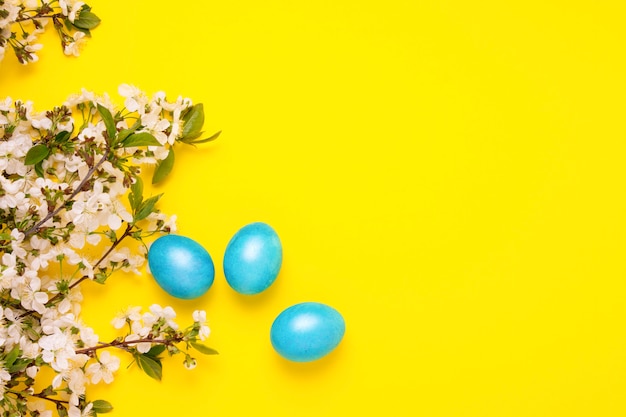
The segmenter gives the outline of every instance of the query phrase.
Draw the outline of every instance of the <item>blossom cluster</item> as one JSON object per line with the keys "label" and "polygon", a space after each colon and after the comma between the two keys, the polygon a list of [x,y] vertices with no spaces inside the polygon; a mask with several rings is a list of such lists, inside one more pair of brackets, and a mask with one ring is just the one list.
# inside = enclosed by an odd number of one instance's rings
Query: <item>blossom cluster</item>
{"label": "blossom cluster", "polygon": [[37,42],[40,34],[44,32],[50,20],[59,37],[63,50],[66,55],[78,56],[82,45],[91,32],[101,21],[91,10],[90,6],[79,0],[0,0],[0,62],[4,57],[7,49],[12,49],[20,63],[25,64],[38,61],[37,51],[41,49],[43,45]]}
{"label": "blossom cluster", "polygon": [[[125,333],[106,343],[81,318],[82,293],[79,285],[86,280],[104,284],[113,273],[119,270],[138,273],[145,260],[150,239],[160,234],[176,232],[175,216],[167,216],[156,208],[161,194],[145,198],[141,173],[143,165],[154,164],[153,183],[162,180],[172,170],[175,146],[180,143],[197,144],[214,139],[219,133],[201,140],[204,117],[202,105],[182,97],[170,101],[162,91],[150,97],[135,87],[123,84],[119,89],[125,106],[118,110],[107,94],[100,96],[85,90],[49,111],[36,112],[31,102],[14,101],[9,98],[0,102],[0,345],[0,409],[4,415],[52,416],[50,406],[61,416],[80,416],[109,411],[111,406],[104,400],[88,401],[85,387],[101,382],[110,383],[121,360],[110,351],[126,352],[148,376],[161,379],[161,354],[183,355],[186,368],[196,366],[189,349],[210,355],[216,352],[201,343],[209,334],[204,311],[194,311],[192,325],[181,330],[174,320],[176,314],[170,307],[152,306],[145,313],[138,307],[129,308],[113,320],[112,325]],[[40,381],[41,367],[51,368],[56,376],[50,381]]]}

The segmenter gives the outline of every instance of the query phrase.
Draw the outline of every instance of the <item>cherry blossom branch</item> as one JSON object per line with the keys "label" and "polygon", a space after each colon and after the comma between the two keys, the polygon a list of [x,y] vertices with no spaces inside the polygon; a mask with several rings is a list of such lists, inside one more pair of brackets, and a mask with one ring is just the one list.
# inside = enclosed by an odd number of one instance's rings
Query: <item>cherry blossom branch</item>
{"label": "cherry blossom branch", "polygon": [[[130,236],[133,228],[133,224],[128,223],[125,231],[120,238],[117,239],[112,245],[103,255],[93,266],[94,269],[98,267],[98,265],[104,261],[112,252],[126,237]],[[86,274],[79,279],[68,287],[71,289],[79,285],[83,281],[89,278]],[[49,301],[51,301],[58,297],[60,293],[54,297]]]}
{"label": "cherry blossom branch", "polygon": [[161,339],[145,338],[127,341],[121,341],[115,340],[109,343],[102,343],[96,346],[88,348],[79,349],[74,352],[77,354],[86,354],[92,356],[96,350],[108,348],[113,347],[125,350],[125,348],[134,345],[142,343],[151,343],[167,345],[172,345],[180,342],[183,340],[182,337],[176,337],[172,339]]}
{"label": "cherry blossom branch", "polygon": [[[105,153],[99,161],[89,169],[87,173],[76,189],[72,193],[69,197],[67,201],[71,201],[75,198],[77,194],[81,192],[83,188],[91,178],[97,170],[109,157],[110,150],[111,149],[107,148]],[[40,227],[44,224],[50,219],[57,215],[64,207],[64,205],[61,205],[53,211],[49,213],[45,217],[30,228],[24,232],[25,238],[26,238],[38,232]]]}
{"label": "cherry blossom branch", "polygon": [[[126,237],[130,236],[133,228],[133,224],[128,224],[125,231],[120,238],[115,241],[112,245],[94,265],[93,267],[94,269],[108,257],[112,252]],[[69,286],[69,290],[73,289],[85,280],[89,278],[89,276],[85,275]],[[63,295],[63,293],[58,293],[50,299],[45,305],[51,305]]]}
{"label": "cherry blossom branch", "polygon": [[31,21],[37,19],[49,19],[62,18],[64,14],[60,13],[53,13],[55,14],[47,15],[37,15],[22,17],[17,18],[14,22],[22,22]]}
{"label": "cherry blossom branch", "polygon": [[26,395],[38,398],[52,402],[58,405],[61,404],[65,405],[69,403],[68,401],[56,399],[50,397],[46,395],[42,392],[38,393],[30,393],[26,391],[22,391],[8,390],[5,392],[13,394],[18,398],[22,398]]}

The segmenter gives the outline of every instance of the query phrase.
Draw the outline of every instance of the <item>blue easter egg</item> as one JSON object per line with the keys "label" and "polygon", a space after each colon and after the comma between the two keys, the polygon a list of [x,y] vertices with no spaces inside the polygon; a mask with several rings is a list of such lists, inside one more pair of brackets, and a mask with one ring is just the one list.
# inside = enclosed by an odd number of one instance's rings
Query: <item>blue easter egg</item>
{"label": "blue easter egg", "polygon": [[155,240],[150,247],[148,254],[148,262],[151,273],[160,287],[172,296],[183,299],[191,299],[199,297],[206,293],[213,283],[214,277],[214,264],[208,252],[201,245],[190,238],[178,235],[166,235]]}
{"label": "blue easter egg", "polygon": [[255,222],[247,225],[240,229],[232,238],[226,247],[223,262],[224,275],[229,285],[239,293],[247,295],[257,294],[268,288],[275,280],[280,270],[282,262],[282,246],[278,236],[271,226],[261,222]]}
{"label": "blue easter egg", "polygon": [[310,362],[321,358],[332,352],[341,341],[345,332],[345,322],[341,314],[333,308],[325,304],[314,302],[304,302],[290,307],[279,314],[271,326],[270,337],[273,348],[283,357],[289,360],[297,362]]}

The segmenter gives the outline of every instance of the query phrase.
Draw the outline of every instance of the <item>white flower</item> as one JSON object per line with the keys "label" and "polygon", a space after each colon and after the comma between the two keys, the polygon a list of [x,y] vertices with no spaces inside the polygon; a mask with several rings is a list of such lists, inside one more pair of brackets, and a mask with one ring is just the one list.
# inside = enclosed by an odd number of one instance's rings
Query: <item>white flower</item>
{"label": "white flower", "polygon": [[158,140],[160,144],[165,145],[168,140],[168,135],[164,132],[170,125],[170,121],[161,117],[160,108],[155,106],[150,113],[146,113],[141,116],[141,123],[145,128],[143,131],[150,133]]}
{"label": "white flower", "polygon": [[28,272],[14,280],[11,296],[17,300],[20,300],[22,306],[28,310],[33,310],[41,314],[43,314],[46,308],[45,304],[48,300],[48,293],[41,291],[41,281],[39,277],[37,277],[35,271],[28,271]]}
{"label": "white flower", "polygon": [[35,366],[29,366],[28,368],[27,366],[26,372],[27,376],[34,379],[38,373],[39,371],[39,367]]}
{"label": "white flower", "polygon": [[133,321],[137,321],[141,320],[141,307],[129,307],[117,314],[111,322],[114,328],[119,329],[125,326],[128,320]]}
{"label": "white flower", "polygon": [[4,395],[6,388],[6,383],[10,381],[11,379],[11,375],[4,367],[0,367],[0,395]]}
{"label": "white flower", "polygon": [[74,107],[80,103],[92,102],[96,100],[96,97],[94,93],[83,88],[81,90],[81,94],[76,94],[69,96],[69,97],[64,104],[68,107]]}
{"label": "white flower", "polygon": [[10,308],[4,308],[4,316],[7,322],[11,323],[8,325],[4,343],[5,349],[11,348],[15,345],[19,343],[22,335],[22,325],[24,317],[21,316],[20,313]]}
{"label": "white flower", "polygon": [[206,324],[207,321],[206,316],[206,312],[202,310],[195,310],[192,315],[193,320],[200,325],[199,333],[198,338],[202,341],[208,338],[210,334],[210,328]]}
{"label": "white flower", "polygon": [[69,20],[73,23],[76,17],[76,13],[80,10],[85,3],[81,1],[73,0],[59,0],[59,5],[61,8],[63,15],[68,16]]}
{"label": "white flower", "polygon": [[152,304],[149,309],[155,317],[165,319],[166,324],[171,328],[175,330],[179,329],[178,328],[178,324],[172,320],[176,317],[176,313],[171,306],[167,306],[164,308],[157,304]]}
{"label": "white flower", "polygon": [[45,115],[46,114],[42,114],[37,117],[33,117],[31,120],[31,123],[34,129],[42,129],[47,130],[51,128],[52,126],[52,120]]}
{"label": "white flower", "polygon": [[[84,369],[85,365],[90,358],[84,354],[79,354],[69,360],[67,368],[60,371],[52,380],[51,386],[56,389],[61,387],[62,383],[66,382],[72,393],[82,397],[85,394],[86,386],[88,382]],[[76,405],[78,404],[78,399],[76,396],[71,402]]]}
{"label": "white flower", "polygon": [[62,331],[58,328],[55,328],[52,334],[43,336],[38,340],[39,345],[42,349],[42,359],[47,363],[51,364],[52,368],[57,371],[60,372],[69,368],[69,360],[75,356],[76,356],[74,344],[71,337],[67,333]]}
{"label": "white flower", "polygon": [[[147,353],[152,347],[152,343],[150,342],[144,342],[133,343],[139,353]],[[143,339],[143,337],[138,334],[133,333],[133,334],[128,335],[124,340],[126,342],[135,342]]]}
{"label": "white flower", "polygon": [[118,200],[112,200],[110,207],[110,213],[107,218],[107,224],[111,229],[115,231],[119,230],[123,223],[124,222],[130,223],[133,219],[133,217],[127,210],[123,204]]}
{"label": "white flower", "polygon": [[67,55],[80,56],[80,51],[83,46],[86,42],[85,33],[78,31],[72,35],[73,41],[68,43],[64,46],[64,53]]}
{"label": "white flower", "polygon": [[40,414],[36,414],[40,417],[52,417],[52,411],[47,408],[45,400],[32,400],[28,401],[27,406],[28,410],[35,411],[39,413]]}
{"label": "white flower", "polygon": [[[20,8],[18,2],[13,0],[3,2],[2,8],[5,12],[5,16],[0,18],[0,28],[3,28],[14,22],[17,18]],[[0,16],[4,16],[1,13]]]}
{"label": "white flower", "polygon": [[142,113],[147,103],[147,98],[143,92],[136,87],[128,84],[121,84],[118,88],[118,93],[123,97],[125,97],[124,106],[131,112],[137,112]]}
{"label": "white flower", "polygon": [[102,236],[90,229],[87,224],[79,224],[74,230],[70,237],[69,242],[71,246],[77,249],[82,249],[85,245],[86,242],[94,246],[98,245],[100,243]]}
{"label": "white flower", "polygon": [[73,23],[78,16],[80,10],[85,3],[81,1],[77,1],[72,5],[71,10],[68,15],[68,19]]}
{"label": "white flower", "polygon": [[[29,58],[31,62],[37,62],[39,59],[38,55],[36,55],[36,52],[43,48],[43,44],[29,44],[24,47],[25,51],[29,53]],[[23,64],[27,64],[27,61],[24,61]]]}
{"label": "white flower", "polygon": [[93,404],[94,403],[90,403],[82,410],[75,405],[71,405],[68,410],[68,417],[89,417],[93,416],[93,410],[92,412]]}
{"label": "white flower", "polygon": [[19,344],[22,351],[22,357],[32,359],[36,359],[41,352],[41,350],[38,344],[25,335],[20,338]]}
{"label": "white flower", "polygon": [[120,364],[120,360],[118,357],[111,355],[109,351],[104,351],[99,355],[97,363],[92,364],[87,367],[86,373],[90,378],[92,383],[96,384],[100,382],[101,380],[108,384],[113,381],[113,373],[119,369]]}
{"label": "white flower", "polygon": [[86,347],[92,347],[97,345],[99,340],[99,338],[92,328],[84,326],[80,328],[80,338],[84,343]]}

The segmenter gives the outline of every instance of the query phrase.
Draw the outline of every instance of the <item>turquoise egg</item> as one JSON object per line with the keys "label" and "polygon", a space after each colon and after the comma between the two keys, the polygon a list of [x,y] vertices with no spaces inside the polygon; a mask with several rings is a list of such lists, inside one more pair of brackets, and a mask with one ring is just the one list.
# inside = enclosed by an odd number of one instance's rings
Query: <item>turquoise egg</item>
{"label": "turquoise egg", "polygon": [[345,322],[341,314],[335,309],[327,305],[316,302],[304,302],[290,307],[279,314],[271,326],[270,337],[272,346],[282,357],[295,362],[309,362],[322,358],[334,350],[341,341],[345,332]]}
{"label": "turquoise egg", "polygon": [[208,252],[198,243],[190,238],[178,235],[167,235],[159,238],[152,243],[148,253],[148,262],[151,273],[160,287],[172,296],[183,299],[191,299],[199,297],[206,293],[214,281],[214,264]]}
{"label": "turquoise egg", "polygon": [[247,295],[257,294],[267,289],[276,279],[280,270],[282,262],[282,246],[278,236],[271,226],[261,222],[257,222],[246,225],[236,232],[226,247],[223,262],[224,275],[230,287],[239,293]]}

